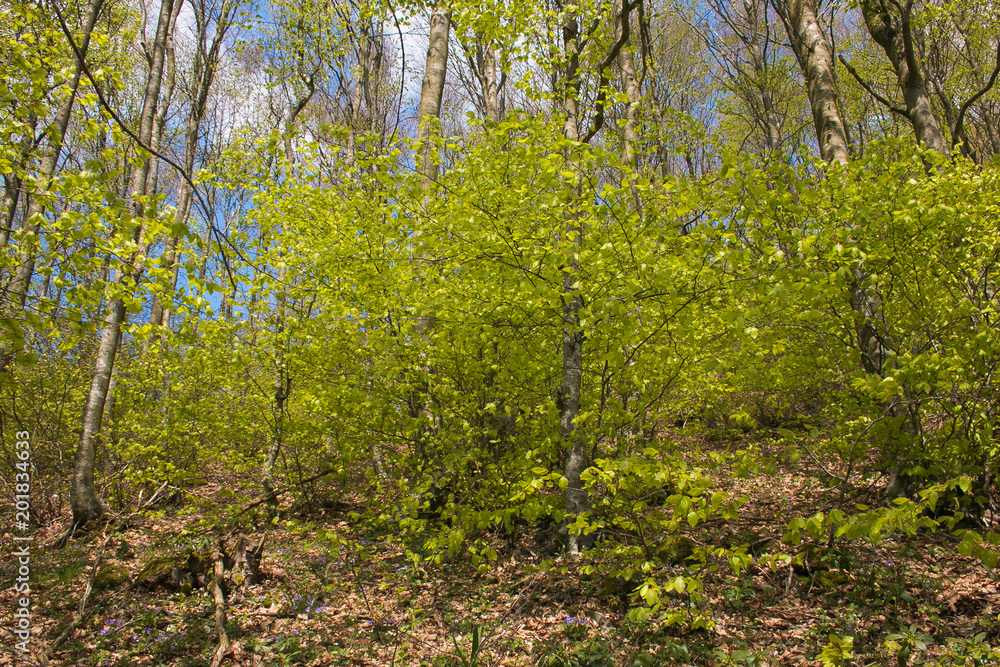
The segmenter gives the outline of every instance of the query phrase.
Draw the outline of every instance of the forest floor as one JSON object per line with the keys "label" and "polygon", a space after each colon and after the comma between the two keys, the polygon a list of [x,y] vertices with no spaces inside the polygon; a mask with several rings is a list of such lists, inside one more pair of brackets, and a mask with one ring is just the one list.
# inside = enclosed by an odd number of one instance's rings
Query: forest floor
{"label": "forest floor", "polygon": [[[466,559],[416,566],[406,558],[403,540],[352,519],[349,495],[336,508],[301,512],[267,528],[259,583],[229,583],[226,626],[231,646],[223,665],[468,665],[474,640],[479,640],[478,665],[806,665],[833,664],[882,665],[929,664],[995,664],[986,647],[1000,643],[1000,591],[997,576],[977,560],[957,554],[957,540],[945,531],[895,535],[877,545],[844,544],[839,561],[814,572],[796,572],[786,565],[771,569],[759,558],[738,576],[728,567],[704,574],[704,597],[692,606],[715,623],[712,628],[638,626],[625,621],[628,601],[602,593],[601,577],[580,573],[588,562],[539,553],[534,529],[522,527],[513,539],[497,537],[498,560],[489,567],[476,568]],[[211,474],[204,485],[186,490],[181,503],[133,515],[128,523],[76,535],[61,550],[50,546],[66,527],[68,515],[36,531],[32,560],[32,661],[71,623],[89,580],[94,582],[81,623],[51,657],[52,665],[209,665],[218,641],[212,596],[205,588],[169,580],[149,567],[212,548],[206,518],[223,506],[248,505],[257,493],[253,479]],[[822,487],[806,459],[779,465],[774,474],[735,479],[719,469],[717,481],[731,494],[749,496],[736,522],[711,521],[689,532],[697,544],[752,543],[754,553],[796,553],[800,548],[781,542],[789,519],[837,507],[838,496]],[[0,604],[14,610],[15,558],[2,565]],[[14,644],[6,612],[1,646]],[[0,653],[0,664],[15,664],[15,655],[7,649]],[[681,609],[692,603],[675,596],[670,603]],[[96,577],[91,576],[100,551],[102,563]],[[553,566],[538,569],[546,558]]]}

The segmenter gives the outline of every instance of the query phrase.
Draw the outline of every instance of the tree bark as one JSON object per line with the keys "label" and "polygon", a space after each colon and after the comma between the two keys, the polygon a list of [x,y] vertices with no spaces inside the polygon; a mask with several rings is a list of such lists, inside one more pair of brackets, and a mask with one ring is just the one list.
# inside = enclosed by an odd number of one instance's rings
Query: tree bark
{"label": "tree bark", "polygon": [[426,66],[422,84],[419,109],[419,122],[417,138],[421,145],[416,156],[416,170],[423,178],[426,186],[437,179],[439,172],[438,160],[436,154],[435,132],[440,116],[449,51],[450,15],[443,1],[439,1],[432,10],[429,22],[429,44],[426,57]]}
{"label": "tree bark", "polygon": [[[285,315],[287,299],[286,288],[287,270],[283,264],[278,277],[278,290],[276,298],[276,324],[275,357],[277,368],[274,384],[275,389],[272,406],[273,422],[272,438],[261,473],[262,485],[270,513],[274,514],[278,503],[273,477],[274,470],[283,445],[286,416],[286,408],[292,381],[286,368],[285,345]],[[306,92],[298,98],[290,102],[286,110],[284,125],[285,168],[290,175],[295,165],[295,155],[292,144],[295,123],[299,114],[310,100],[315,89],[313,79],[309,78]]]}
{"label": "tree bark", "polygon": [[[433,7],[429,20],[429,40],[419,106],[419,121],[417,138],[420,145],[415,156],[416,168],[423,190],[423,204],[427,206],[433,193],[433,187],[439,175],[438,155],[436,138],[438,134],[449,51],[449,38],[451,26],[450,14],[443,0],[439,0]],[[418,452],[424,464],[428,463],[426,444],[427,429],[425,423],[434,421],[434,417],[422,394],[429,394],[429,383],[424,383],[423,391],[415,390],[409,396],[410,417],[423,420],[416,431],[416,444]],[[434,316],[425,314],[418,317],[413,327],[414,336],[426,344],[434,327]],[[430,256],[422,247],[418,251],[420,260],[425,267],[430,266]],[[428,378],[434,371],[429,364],[421,369]]]}
{"label": "tree bark", "polygon": [[495,122],[500,122],[502,115],[500,96],[500,88],[501,82],[498,52],[491,40],[484,48],[484,94],[486,119]]}
{"label": "tree bark", "polygon": [[[94,473],[96,454],[96,437],[100,430],[109,384],[115,361],[122,327],[127,315],[124,296],[119,295],[112,299],[103,327],[95,363],[95,368],[82,419],[83,427],[75,461],[71,492],[71,503],[74,525],[82,525],[100,518],[105,511],[95,485]],[[155,38],[152,47],[152,59],[146,84],[137,137],[143,146],[149,146],[152,139],[154,122],[157,111],[166,54],[167,39],[172,22],[174,0],[162,0]],[[132,175],[130,208],[135,221],[131,239],[136,247],[127,267],[122,270],[116,287],[122,295],[135,288],[141,276],[144,254],[142,247],[146,204],[143,200],[147,194],[150,160],[146,157]]]}
{"label": "tree bark", "polygon": [[917,141],[930,149],[948,157],[950,151],[939,120],[933,111],[914,42],[911,15],[913,0],[907,0],[904,4],[892,3],[899,11],[892,11],[885,0],[862,0],[861,9],[867,27],[872,37],[882,48],[894,69],[905,103],[907,117],[913,128]]}
{"label": "tree bark", "polygon": [[29,111],[27,122],[28,129],[22,136],[19,146],[17,165],[17,170],[9,175],[5,175],[5,182],[3,206],[0,212],[0,249],[6,246],[13,230],[23,182],[22,172],[27,170],[31,154],[35,147],[33,139],[34,132],[37,125],[37,116],[33,111]]}
{"label": "tree bark", "polygon": [[[835,83],[833,53],[818,22],[815,0],[775,0],[774,5],[784,21],[789,40],[803,73],[806,84],[821,156],[826,161],[847,164],[849,155],[845,126],[839,112],[838,95]],[[854,271],[853,282],[849,289],[850,308],[856,313],[855,339],[865,373],[881,377],[885,376],[887,364],[892,357],[892,344],[886,329],[881,299],[874,288],[865,286],[868,276],[862,265]],[[886,407],[890,417],[902,419],[902,430],[912,436],[917,430],[917,416],[904,408],[895,400]],[[890,494],[902,478],[897,464],[891,475]],[[901,455],[900,451],[890,451],[888,455]],[[891,446],[899,450],[899,442]]]}
{"label": "tree bark", "polygon": [[[565,234],[570,247],[568,263],[562,269],[562,351],[561,380],[557,397],[561,440],[567,452],[564,474],[567,480],[564,498],[567,523],[591,510],[589,495],[580,478],[588,465],[586,444],[576,424],[580,411],[583,371],[583,351],[584,337],[580,325],[579,311],[584,307],[578,284],[580,269],[579,263],[575,258],[583,244],[583,229],[575,203],[580,194],[583,172],[578,155],[580,136],[580,113],[579,109],[581,37],[577,18],[571,15],[562,26],[565,59],[564,84],[562,103],[564,118],[564,136],[568,141],[565,158],[569,171],[573,173],[572,181],[565,184],[571,208],[565,223]],[[592,545],[592,535],[575,534],[571,532],[567,539],[567,551],[572,556],[578,556],[581,550]]]}
{"label": "tree bark", "polygon": [[835,64],[832,49],[819,23],[816,0],[775,0],[774,4],[785,25],[790,44],[803,73],[821,156],[824,161],[846,164],[849,158],[849,148],[846,130],[838,105],[838,97],[835,80]]}
{"label": "tree bark", "polygon": [[[40,232],[45,194],[50,186],[58,165],[63,143],[70,120],[83,69],[82,63],[74,56],[75,66],[73,75],[67,87],[69,91],[59,105],[52,123],[47,132],[49,139],[40,161],[39,170],[25,216],[24,227],[27,232],[19,257],[19,263],[8,292],[13,295],[10,308],[3,309],[11,316],[24,309],[34,272],[36,261],[35,239]],[[104,0],[92,0],[86,7],[83,20],[77,32],[82,38],[78,45],[80,53],[85,57],[88,51],[90,38],[103,7]],[[13,350],[3,348],[0,352],[0,373],[5,371],[13,356]]]}
{"label": "tree bark", "polygon": [[[619,56],[625,85],[625,91],[628,98],[628,104],[625,124],[623,130],[623,155],[624,163],[634,170],[638,167],[639,128],[642,114],[642,82],[636,70],[633,52],[627,48],[623,50]],[[639,215],[640,219],[644,218],[643,209],[638,188],[633,180],[630,186],[630,209]],[[624,14],[623,8],[618,6],[618,30],[619,36],[624,29],[622,22],[630,20],[630,16]],[[631,34],[641,34],[641,30]]]}
{"label": "tree bark", "polygon": [[[186,174],[192,175],[198,148],[198,135],[206,112],[209,96],[221,55],[223,41],[233,22],[237,5],[236,0],[227,0],[220,10],[211,44],[207,43],[209,13],[202,2],[200,8],[195,10],[196,32],[196,49],[191,88],[191,104],[185,123],[185,146],[182,166]],[[171,234],[162,257],[163,264],[171,268],[167,294],[173,294],[178,278],[178,256],[179,236]],[[175,222],[186,225],[190,217],[193,193],[187,179],[179,179]],[[168,327],[170,319],[170,308],[164,304],[164,299],[154,295],[151,310],[150,323],[155,326]]]}

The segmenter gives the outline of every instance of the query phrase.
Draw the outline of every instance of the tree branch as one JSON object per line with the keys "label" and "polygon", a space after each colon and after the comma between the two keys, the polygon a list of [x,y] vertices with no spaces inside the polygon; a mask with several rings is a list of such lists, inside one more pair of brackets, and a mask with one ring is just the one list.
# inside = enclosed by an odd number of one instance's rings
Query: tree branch
{"label": "tree branch", "polygon": [[618,56],[622,48],[627,42],[631,34],[630,17],[631,11],[644,0],[638,0],[633,5],[627,0],[623,0],[621,19],[622,25],[622,31],[620,35],[599,65],[600,77],[600,86],[597,98],[595,102],[596,109],[595,116],[590,129],[581,141],[586,144],[602,129],[605,119],[605,109],[609,79],[606,71]]}
{"label": "tree branch", "polygon": [[996,64],[986,85],[962,105],[957,117],[951,144],[953,148],[961,139],[964,134],[964,117],[969,108],[992,88],[1000,74],[1000,39],[998,39],[996,59]]}
{"label": "tree branch", "polygon": [[905,109],[895,106],[889,101],[878,93],[866,82],[846,59],[842,54],[839,57],[840,62],[847,68],[849,72],[865,90],[890,111],[908,119],[908,115]]}

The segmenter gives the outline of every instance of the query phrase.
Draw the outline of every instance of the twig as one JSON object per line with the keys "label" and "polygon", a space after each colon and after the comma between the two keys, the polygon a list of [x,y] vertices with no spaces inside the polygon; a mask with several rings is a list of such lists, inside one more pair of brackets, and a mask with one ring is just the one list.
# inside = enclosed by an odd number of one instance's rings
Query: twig
{"label": "twig", "polygon": [[827,469],[804,443],[800,441],[798,445],[821,470],[825,474],[831,478],[837,480],[841,484],[846,483],[847,478],[836,475]]}
{"label": "twig", "polygon": [[157,497],[161,491],[168,486],[168,481],[164,481],[162,485],[155,491],[145,503],[136,510],[133,514],[144,510],[152,505],[156,501]]}
{"label": "twig", "polygon": [[224,557],[220,547],[213,552],[213,577],[211,589],[215,605],[215,629],[220,640],[210,667],[219,667],[229,651],[230,644],[226,628],[226,603],[222,588],[222,583],[225,572]]}
{"label": "twig", "polygon": [[49,664],[49,656],[61,647],[77,627],[81,624],[85,617],[86,606],[94,590],[94,583],[103,558],[105,549],[111,538],[105,533],[104,538],[97,555],[89,578],[75,615],[72,621],[48,648],[40,656],[39,663],[45,667]]}

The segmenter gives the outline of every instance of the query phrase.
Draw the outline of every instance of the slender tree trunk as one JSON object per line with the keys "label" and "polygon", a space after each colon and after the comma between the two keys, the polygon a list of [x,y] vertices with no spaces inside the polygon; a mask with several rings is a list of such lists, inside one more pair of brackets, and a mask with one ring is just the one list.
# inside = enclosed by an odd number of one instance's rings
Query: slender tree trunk
{"label": "slender tree trunk", "polygon": [[500,122],[502,115],[500,96],[500,70],[498,60],[498,53],[494,44],[491,40],[484,48],[484,94],[486,118],[494,122]]}
{"label": "slender tree trunk", "polygon": [[371,88],[373,53],[375,46],[372,27],[368,22],[364,22],[359,28],[360,42],[357,46],[356,51],[358,62],[357,80],[351,96],[350,109],[351,118],[349,128],[349,135],[345,153],[346,163],[354,166],[360,133],[369,129],[372,110],[372,101]]}
{"label": "slender tree trunk", "polygon": [[[231,26],[238,3],[234,0],[227,0],[220,10],[211,44],[207,43],[209,15],[203,6],[195,10],[196,30],[196,50],[191,89],[191,105],[185,123],[185,146],[182,166],[186,174],[192,175],[198,148],[198,137],[207,106],[224,39]],[[171,295],[175,290],[178,277],[178,258],[179,236],[171,234],[163,254],[163,264],[171,268],[166,294]],[[185,226],[190,218],[193,193],[187,179],[179,179],[175,220]],[[151,310],[150,323],[155,326],[168,327],[170,319],[170,309],[159,296],[154,296]],[[170,52],[172,57],[173,41],[171,37]]]}
{"label": "slender tree trunk", "polygon": [[277,300],[277,323],[276,360],[278,368],[275,379],[272,415],[273,421],[273,429],[272,440],[262,470],[262,482],[268,506],[273,513],[278,504],[273,477],[275,467],[283,445],[286,416],[286,402],[289,396],[292,381],[285,368],[284,329],[285,308],[284,281],[287,272],[282,268],[279,278],[282,282]]}
{"label": "slender tree trunk", "polygon": [[37,123],[37,116],[34,111],[30,111],[26,124],[28,128],[22,137],[19,147],[17,163],[17,170],[10,174],[5,176],[5,184],[3,206],[0,212],[0,249],[6,246],[13,231],[17,208],[19,204],[23,180],[20,172],[27,170],[34,146],[33,136]]}
{"label": "slender tree trunk", "polygon": [[[165,62],[165,77],[164,90],[159,97],[159,103],[153,122],[150,147],[160,153],[166,124],[166,118],[171,105],[176,84],[176,61],[173,34],[177,19],[182,3],[175,0],[174,10],[170,17],[170,23],[168,27],[164,54]],[[160,159],[154,155],[150,157],[149,173],[147,177],[146,192],[154,194],[158,191]]]}
{"label": "slender tree trunk", "polygon": [[[274,383],[275,388],[272,411],[273,419],[273,430],[272,439],[261,472],[262,484],[269,509],[273,515],[278,504],[273,477],[274,470],[283,445],[286,417],[286,409],[291,387],[292,380],[286,367],[286,324],[285,320],[287,297],[286,288],[287,270],[283,264],[278,277],[278,292],[276,298],[276,326],[275,355],[277,370]],[[284,125],[285,168],[290,179],[295,163],[295,155],[292,143],[296,118],[312,97],[314,89],[311,78],[307,92],[302,96],[290,103],[286,110]]]}
{"label": "slender tree trunk", "polygon": [[[174,28],[182,3],[176,1],[174,11],[171,17],[171,27],[168,31],[165,49],[166,66],[166,92],[162,95],[156,115],[154,119],[152,137],[152,148],[158,152],[161,150],[166,119],[173,96],[176,83],[176,59],[173,36]],[[159,173],[160,159],[155,155],[150,158],[150,168],[146,188],[147,192],[156,193],[159,185]],[[156,327],[162,325],[163,311],[160,298],[154,295],[152,299],[150,323]],[[165,258],[172,251],[176,237],[171,235],[164,252]],[[158,339],[158,334],[154,328],[151,340]],[[172,265],[172,256],[169,260]]]}
{"label": "slender tree trunk", "polygon": [[748,14],[748,19],[752,21],[748,35],[747,46],[756,81],[756,86],[759,91],[763,114],[759,120],[763,123],[763,128],[766,154],[770,156],[776,155],[781,146],[780,119],[775,108],[773,91],[771,86],[765,47],[760,43],[760,28],[763,24],[757,13],[759,7],[754,3],[752,13]]}
{"label": "slender tree trunk", "polygon": [[442,1],[437,3],[432,10],[429,22],[430,31],[424,78],[422,84],[419,111],[419,123],[417,139],[422,144],[416,157],[417,171],[427,184],[436,180],[439,172],[438,160],[436,154],[436,143],[433,139],[440,115],[449,52],[450,14]]}
{"label": "slender tree trunk", "polygon": [[[109,311],[105,319],[95,363],[95,368],[82,419],[83,427],[75,461],[71,492],[71,503],[74,525],[83,525],[102,516],[104,508],[96,488],[94,477],[96,453],[96,437],[100,429],[123,323],[127,315],[124,299],[118,296],[111,301]],[[152,49],[152,60],[147,80],[137,136],[144,146],[150,146],[161,87],[167,39],[172,21],[174,0],[162,0],[154,43]],[[146,204],[143,200],[147,192],[150,162],[147,157],[132,175],[130,208],[136,221],[131,238],[137,248],[127,267],[123,269],[118,281],[123,289],[134,288],[141,277],[143,258],[142,247]]]}
{"label": "slender tree trunk", "polygon": [[[634,170],[638,168],[639,129],[642,113],[642,82],[636,71],[634,55],[630,49],[626,48],[619,54],[628,102],[626,120],[623,130],[623,156],[625,164]],[[630,209],[641,217],[645,218],[639,192],[634,180],[630,183]],[[619,19],[618,34],[623,28],[620,22],[631,20],[630,16],[623,16],[624,12],[619,6]]]}
{"label": "slender tree trunk", "polygon": [[[48,143],[41,157],[36,184],[24,218],[25,229],[28,233],[19,257],[19,265],[9,290],[14,296],[11,315],[24,308],[35,269],[36,255],[34,240],[40,232],[42,211],[46,193],[58,166],[62,146],[71,117],[75,99],[83,72],[82,65],[74,56],[75,64],[74,73],[67,87],[69,91],[60,103],[48,132],[49,138]],[[86,7],[83,20],[76,34],[82,35],[78,46],[81,53],[86,56],[89,46],[90,37],[103,7],[103,0],[92,0]],[[0,351],[0,373],[5,370],[11,359],[10,350]]]}
{"label": "slender tree trunk", "polygon": [[[423,201],[425,208],[429,205],[439,173],[436,136],[438,132],[449,53],[449,37],[451,25],[450,13],[441,0],[433,7],[429,20],[429,40],[419,107],[419,121],[417,137],[420,146],[415,156],[416,170],[420,176],[423,189]],[[424,383],[423,391],[414,390],[409,397],[410,416],[434,423],[434,417],[422,394],[430,394],[428,383]],[[420,315],[413,326],[413,335],[425,344],[429,344],[430,335],[434,325],[434,315]],[[416,433],[417,450],[424,464],[428,463],[426,444],[427,430],[422,422]],[[430,255],[422,248],[417,252],[424,267],[430,266]],[[429,377],[434,371],[428,363],[421,370]]]}
{"label": "slender tree trunk", "polygon": [[[818,23],[815,0],[776,0],[775,5],[785,24],[789,39],[804,75],[821,156],[828,162],[848,163],[849,155],[845,125],[840,115],[834,75],[832,51]],[[887,363],[892,359],[892,344],[886,327],[881,299],[875,289],[865,286],[868,276],[862,265],[854,271],[854,277],[849,294],[851,309],[858,315],[855,334],[862,367],[866,373],[880,377],[885,377]],[[918,431],[918,416],[899,404],[895,399],[886,407],[891,417],[902,420],[902,431],[912,436]],[[903,480],[898,462],[893,466],[887,491],[890,495],[897,494],[902,490]],[[900,457],[902,451],[889,451],[888,457]],[[893,442],[891,448],[899,450],[902,445]]]}
{"label": "slender tree trunk", "polygon": [[[991,150],[991,155],[1000,155],[1000,128],[996,116],[986,111],[983,115],[983,124],[985,128]],[[983,161],[987,160],[990,156],[984,156]]]}
{"label": "slender tree trunk", "polygon": [[[569,246],[567,265],[563,266],[562,353],[561,379],[557,401],[559,410],[560,436],[567,453],[564,474],[568,481],[564,498],[567,522],[571,522],[591,509],[589,495],[582,482],[581,476],[588,466],[586,444],[578,428],[576,421],[580,412],[583,371],[583,349],[584,337],[580,325],[579,312],[584,305],[578,286],[580,264],[575,258],[582,248],[584,231],[576,205],[584,175],[578,154],[580,138],[579,79],[581,40],[578,21],[575,16],[567,19],[562,28],[565,58],[564,94],[562,102],[564,117],[564,135],[568,142],[565,159],[573,180],[565,185],[571,206],[565,225],[565,236]],[[572,557],[592,544],[592,535],[571,534],[567,537],[567,550]]]}

